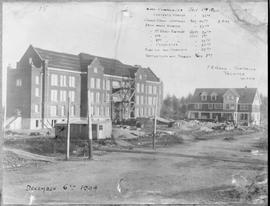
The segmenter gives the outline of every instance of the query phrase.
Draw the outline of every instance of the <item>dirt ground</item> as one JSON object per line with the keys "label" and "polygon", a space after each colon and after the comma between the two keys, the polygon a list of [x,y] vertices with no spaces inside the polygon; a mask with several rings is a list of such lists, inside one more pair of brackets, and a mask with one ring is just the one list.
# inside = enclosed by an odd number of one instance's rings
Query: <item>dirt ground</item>
{"label": "dirt ground", "polygon": [[[205,134],[190,136],[188,132],[181,134],[181,141],[173,141],[165,146],[157,145],[156,150],[152,150],[151,145],[147,144],[140,145],[134,141],[125,141],[126,147],[120,149],[115,146],[108,147],[104,146],[95,148],[94,159],[90,161],[84,158],[72,156],[71,161],[58,160],[53,162],[36,160],[31,162],[25,161],[21,166],[5,167],[3,182],[3,203],[7,204],[76,203],[112,203],[116,204],[149,203],[159,204],[164,203],[195,203],[199,204],[230,203],[254,203],[254,199],[249,201],[234,194],[242,188],[241,184],[250,184],[259,174],[267,173],[267,152],[268,148],[262,147],[261,141],[266,138],[267,133],[259,132],[231,135],[221,133],[217,135]],[[13,159],[20,158],[15,155],[7,152]],[[6,144],[4,147],[11,148],[13,144]]]}

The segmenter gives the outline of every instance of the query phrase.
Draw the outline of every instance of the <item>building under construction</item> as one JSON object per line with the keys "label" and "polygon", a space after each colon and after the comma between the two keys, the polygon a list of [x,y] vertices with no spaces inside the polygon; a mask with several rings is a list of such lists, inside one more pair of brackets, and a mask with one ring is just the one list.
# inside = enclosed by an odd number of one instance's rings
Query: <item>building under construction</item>
{"label": "building under construction", "polygon": [[161,81],[153,72],[150,68],[144,68],[137,65],[133,66],[125,64],[115,59],[100,57],[84,53],[76,55],[46,50],[34,47],[31,44],[17,64],[16,69],[8,68],[7,77],[7,117],[6,126],[13,129],[20,128],[30,129],[51,128],[57,123],[65,122],[67,114],[67,100],[69,97],[70,103],[70,115],[71,121],[85,121],[88,113],[88,89],[90,93],[91,114],[94,126],[98,130],[103,128],[103,121],[107,124],[120,123],[124,120],[132,118],[153,116],[156,112],[159,116],[163,95],[163,86]]}

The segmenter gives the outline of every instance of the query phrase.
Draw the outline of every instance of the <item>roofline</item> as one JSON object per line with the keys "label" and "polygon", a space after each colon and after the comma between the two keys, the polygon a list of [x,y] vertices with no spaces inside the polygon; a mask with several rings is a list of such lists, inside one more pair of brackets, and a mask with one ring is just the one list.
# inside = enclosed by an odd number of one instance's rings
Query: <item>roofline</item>
{"label": "roofline", "polygon": [[39,53],[35,50],[38,49],[43,50],[47,52],[50,52],[64,55],[68,55],[73,56],[79,58],[79,56],[78,55],[69,53],[56,51],[44,49],[37,47],[33,47],[36,52]]}
{"label": "roofline", "polygon": [[45,61],[44,60],[40,55],[34,46],[30,45],[39,57],[41,61]]}
{"label": "roofline", "polygon": [[[124,66],[130,67],[126,69],[139,69],[138,66],[131,65],[124,63],[117,59],[105,57],[93,55],[87,53],[81,52],[78,54],[77,55],[75,54],[68,53],[55,51],[51,50],[43,49],[44,48],[35,47],[31,44],[30,44],[27,50],[31,48],[37,54],[41,61],[43,61],[47,59],[43,59],[37,50],[38,49],[48,52],[57,53],[57,54],[73,56],[78,58],[80,63],[80,55],[93,56],[95,61],[96,58],[99,61],[100,58],[102,58],[106,60],[117,61],[117,63],[121,63]],[[147,68],[141,67],[139,68],[145,69],[150,71],[153,76],[158,80],[156,81],[147,80],[147,81],[154,82],[161,82],[160,78],[154,73],[150,67],[145,67]],[[90,65],[93,63],[91,62],[89,65]],[[135,74],[137,72],[136,70]],[[116,76],[118,77],[117,74]],[[73,71],[72,69],[71,71]],[[119,77],[121,77],[120,75]]]}

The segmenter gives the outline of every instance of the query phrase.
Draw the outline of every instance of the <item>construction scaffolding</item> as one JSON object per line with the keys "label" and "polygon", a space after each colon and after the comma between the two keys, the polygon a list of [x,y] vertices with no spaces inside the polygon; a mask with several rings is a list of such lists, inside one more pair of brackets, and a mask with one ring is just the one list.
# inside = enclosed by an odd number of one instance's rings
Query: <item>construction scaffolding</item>
{"label": "construction scaffolding", "polygon": [[117,81],[119,82],[114,84],[112,84],[111,107],[112,111],[111,118],[113,123],[120,123],[124,120],[130,119],[135,117],[135,79],[130,77],[122,77],[121,81]]}

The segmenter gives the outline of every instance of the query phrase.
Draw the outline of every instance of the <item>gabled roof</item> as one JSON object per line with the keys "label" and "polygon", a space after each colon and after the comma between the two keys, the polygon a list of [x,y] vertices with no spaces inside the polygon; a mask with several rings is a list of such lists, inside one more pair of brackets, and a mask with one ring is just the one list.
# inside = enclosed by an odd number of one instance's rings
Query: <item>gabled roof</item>
{"label": "gabled roof", "polygon": [[[76,71],[87,71],[87,66],[91,64],[96,57],[100,62],[104,69],[104,74],[117,76],[134,78],[137,71],[140,67],[128,65],[123,63],[118,60],[110,58],[95,56],[90,54],[82,53],[78,55],[52,51],[34,47],[33,48],[42,60],[48,60],[48,66],[51,67]],[[147,80],[152,81],[156,81],[156,82],[160,81],[159,79],[153,72],[150,68],[141,68],[146,71],[147,76]]]}
{"label": "gabled roof", "polygon": [[[194,93],[190,101],[190,103],[205,103],[209,102],[214,103],[223,103],[223,96],[228,90],[232,91],[239,96],[239,100],[238,103],[253,103],[257,90],[257,88],[197,88]],[[211,100],[211,96],[209,95],[207,97],[207,101],[202,101],[201,98],[201,94],[204,92],[208,92],[206,93],[210,94],[214,92],[217,94],[217,99],[214,101]]]}
{"label": "gabled roof", "polygon": [[224,95],[228,92],[230,92],[234,94],[234,95],[238,97],[241,96],[237,93],[236,89],[232,88],[229,88],[224,94]]}
{"label": "gabled roof", "polygon": [[150,68],[142,68],[146,70],[147,76],[147,80],[150,81],[160,81],[160,80]]}
{"label": "gabled roof", "polygon": [[122,63],[118,60],[102,57],[100,57],[84,53],[81,53],[79,54],[81,63],[82,69],[86,71],[87,66],[96,58],[99,60],[104,69],[104,74],[111,75],[119,76],[135,78],[135,73],[137,72],[138,68],[128,65]]}
{"label": "gabled roof", "polygon": [[57,52],[46,50],[39,48],[34,47],[34,49],[44,61],[46,58],[48,61],[48,66],[62,69],[65,69],[77,71],[81,71],[80,66],[80,60],[78,56],[76,55],[58,52]]}

